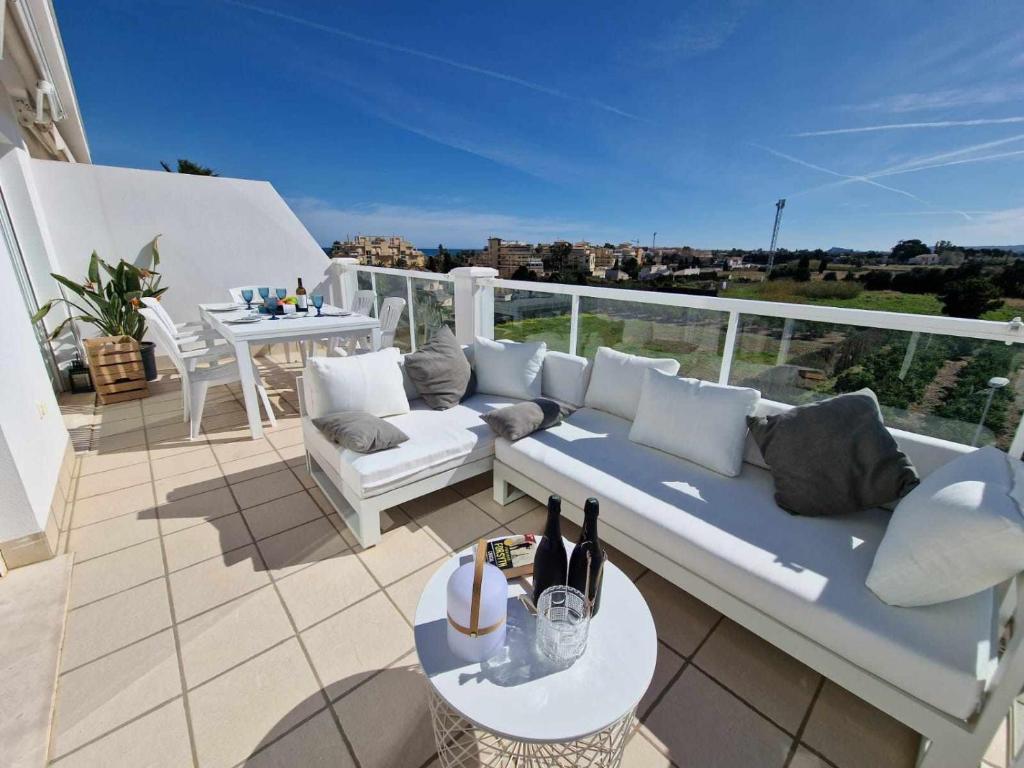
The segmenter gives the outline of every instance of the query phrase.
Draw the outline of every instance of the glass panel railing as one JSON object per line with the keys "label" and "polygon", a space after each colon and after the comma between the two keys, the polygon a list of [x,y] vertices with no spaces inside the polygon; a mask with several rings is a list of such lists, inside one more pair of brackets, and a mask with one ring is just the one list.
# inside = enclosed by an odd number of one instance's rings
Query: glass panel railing
{"label": "glass panel railing", "polygon": [[359,290],[373,290],[373,280],[371,274],[368,272],[359,270],[361,271],[357,271],[357,284]]}
{"label": "glass panel railing", "polygon": [[599,346],[606,346],[627,353],[653,357],[672,357],[680,361],[680,375],[712,381],[718,380],[729,314],[723,312],[581,296],[579,307],[578,340],[577,354],[593,359]]}
{"label": "glass panel railing", "polygon": [[[408,301],[408,295],[407,278],[400,276],[385,274],[375,274],[374,281],[376,286],[377,302],[379,313],[386,298],[395,297]],[[403,310],[395,335],[393,346],[397,347],[404,353],[410,352],[412,348],[410,335],[409,314],[409,309],[407,305]]]}
{"label": "glass panel railing", "polygon": [[494,338],[518,341],[545,341],[549,350],[570,352],[571,313],[572,309],[571,295],[498,288],[494,292]]}
{"label": "glass panel railing", "polygon": [[1017,391],[1024,383],[1021,373],[1024,351],[1018,345],[942,335],[746,315],[741,315],[729,383],[759,389],[765,398],[791,404],[800,404],[867,387],[876,393],[888,426],[967,444],[1009,447],[1024,405],[1024,397]]}
{"label": "glass panel railing", "polygon": [[454,289],[453,282],[435,279],[412,278],[414,330],[417,344],[422,344],[429,340],[435,330],[446,324],[454,333],[455,328]]}

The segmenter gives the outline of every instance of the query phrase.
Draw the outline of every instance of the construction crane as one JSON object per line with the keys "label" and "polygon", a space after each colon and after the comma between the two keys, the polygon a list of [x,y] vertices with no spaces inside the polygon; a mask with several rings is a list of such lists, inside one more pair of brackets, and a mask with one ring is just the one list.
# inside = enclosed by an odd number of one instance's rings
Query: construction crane
{"label": "construction crane", "polygon": [[775,251],[782,217],[782,213],[786,203],[786,199],[779,199],[776,203],[776,212],[767,263],[766,275],[770,275],[773,267]]}

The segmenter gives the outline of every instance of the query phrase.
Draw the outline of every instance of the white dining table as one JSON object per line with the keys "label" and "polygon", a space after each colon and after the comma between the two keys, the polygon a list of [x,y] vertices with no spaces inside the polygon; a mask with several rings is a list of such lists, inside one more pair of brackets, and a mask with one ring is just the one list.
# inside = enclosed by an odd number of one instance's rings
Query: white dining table
{"label": "white dining table", "polygon": [[[253,314],[243,307],[237,310],[223,311],[224,303],[199,304],[200,317],[203,323],[223,337],[233,348],[236,359],[240,362],[252,358],[251,346],[282,342],[297,341],[301,343],[326,338],[369,335],[372,340],[372,349],[379,350],[381,341],[381,326],[377,319],[365,315],[350,313],[340,316],[343,310],[329,305],[322,306],[322,316],[318,317],[312,307],[308,313],[280,316],[275,320],[261,314],[259,322],[241,323],[231,322]],[[263,437],[263,427],[259,407],[255,378],[252,366],[239,364],[239,375],[250,431],[254,439]]]}

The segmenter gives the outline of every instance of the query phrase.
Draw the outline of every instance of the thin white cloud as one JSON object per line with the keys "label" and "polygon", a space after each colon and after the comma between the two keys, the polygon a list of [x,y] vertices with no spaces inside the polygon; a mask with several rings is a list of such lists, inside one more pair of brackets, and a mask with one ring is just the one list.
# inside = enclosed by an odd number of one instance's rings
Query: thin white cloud
{"label": "thin white cloud", "polygon": [[995,105],[1024,99],[1024,84],[1017,82],[1004,83],[947,89],[938,91],[897,94],[859,105],[852,105],[848,108],[860,110],[899,113],[982,105]]}
{"label": "thin white cloud", "polygon": [[236,0],[222,0],[222,2],[251,12],[293,23],[366,45],[427,60],[467,72],[502,81],[557,98],[590,105],[600,110],[636,121],[649,122],[648,118],[643,117],[590,97],[579,97],[545,85],[504,73],[461,62],[442,56],[414,48],[356,34],[334,27],[293,15]]}
{"label": "thin white cloud", "polygon": [[897,130],[960,127],[967,126],[981,126],[1024,123],[1024,116],[990,119],[953,120],[926,122],[894,123],[878,125],[809,131],[805,131],[791,134],[795,137],[813,137]]}
{"label": "thin white cloud", "polygon": [[661,32],[646,43],[646,50],[658,53],[674,55],[697,55],[717,50],[732,36],[752,2],[748,0],[704,0],[700,2],[690,2],[677,19],[666,21]]}
{"label": "thin white cloud", "polygon": [[462,208],[426,207],[377,203],[350,207],[338,207],[318,198],[298,197],[288,199],[288,203],[318,241],[326,244],[349,234],[401,234],[419,246],[430,247],[440,242],[455,247],[484,247],[489,236],[530,241],[550,240],[561,237],[576,239],[593,231],[593,226],[585,222],[554,217],[530,217],[498,212],[475,211]]}
{"label": "thin white cloud", "polygon": [[873,174],[870,178],[877,178],[903,174],[937,168],[984,162],[1001,159],[1024,156],[1024,150],[1012,151],[992,154],[926,165],[914,166],[914,167]]}

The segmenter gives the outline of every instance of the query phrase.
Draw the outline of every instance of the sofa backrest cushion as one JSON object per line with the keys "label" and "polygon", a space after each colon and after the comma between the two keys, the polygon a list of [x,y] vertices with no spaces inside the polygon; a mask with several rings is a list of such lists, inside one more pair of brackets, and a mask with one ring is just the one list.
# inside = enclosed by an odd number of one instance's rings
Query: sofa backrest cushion
{"label": "sofa backrest cushion", "polygon": [[403,385],[403,376],[400,366],[401,352],[396,348],[392,347],[380,351],[348,357],[308,357],[302,383],[305,389],[307,415],[314,419],[332,413],[343,411],[364,411],[380,418],[409,412],[410,407]]}
{"label": "sofa backrest cushion", "polygon": [[542,370],[546,347],[545,342],[524,342],[498,341],[477,337],[474,342],[473,365],[476,374],[477,392],[526,400],[540,397],[542,392]]}
{"label": "sofa backrest cushion", "polygon": [[688,460],[726,476],[735,477],[741,473],[747,428],[746,417],[752,414],[761,394],[757,390],[677,377],[654,369],[647,369],[639,396],[639,405],[629,435],[631,441],[652,447]]}
{"label": "sofa backrest cushion", "polygon": [[[896,440],[900,450],[904,452],[913,464],[920,478],[925,478],[935,470],[958,457],[976,450],[974,447],[929,436],[888,427],[890,432]],[[744,462],[766,469],[768,466],[752,436],[748,432],[744,454]],[[794,406],[762,398],[757,405],[754,416],[771,415],[791,410]]]}
{"label": "sofa backrest cushion", "polygon": [[542,396],[576,407],[583,406],[590,378],[591,366],[587,358],[560,352],[548,351],[544,358],[542,374]]}
{"label": "sofa backrest cushion", "polygon": [[640,393],[646,371],[651,368],[673,375],[677,374],[680,366],[678,360],[649,358],[619,352],[607,347],[599,347],[596,354],[585,399],[585,405],[630,420],[635,418]]}

